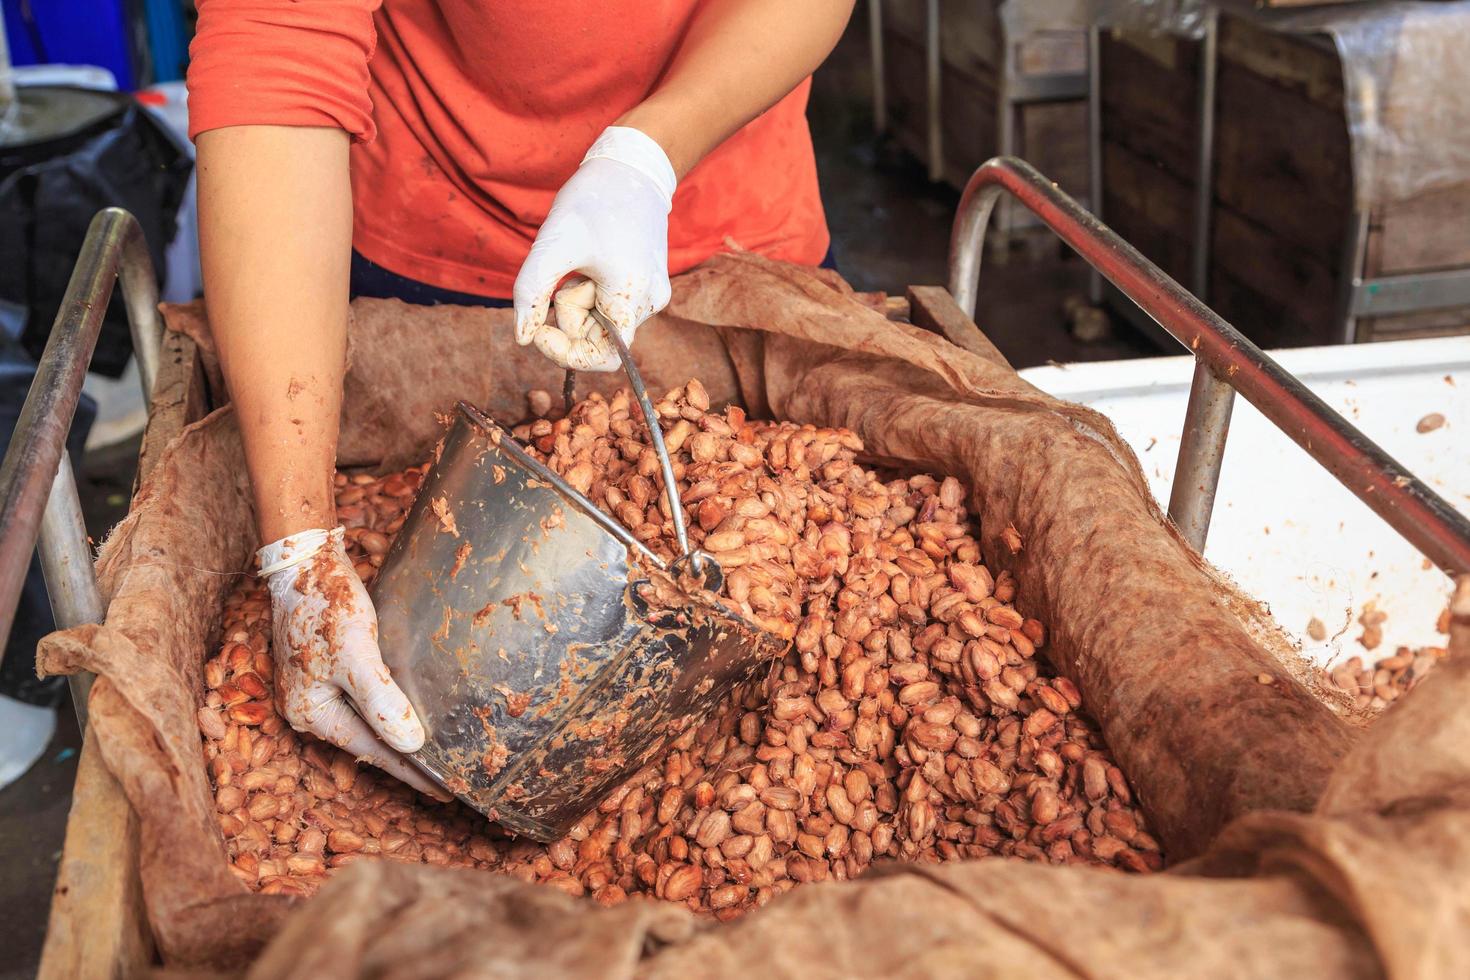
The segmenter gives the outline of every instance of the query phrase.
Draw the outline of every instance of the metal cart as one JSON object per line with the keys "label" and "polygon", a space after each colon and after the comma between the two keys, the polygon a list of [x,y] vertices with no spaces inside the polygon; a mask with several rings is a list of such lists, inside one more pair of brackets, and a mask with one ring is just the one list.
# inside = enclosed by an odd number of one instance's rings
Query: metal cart
{"label": "metal cart", "polygon": [[[967,185],[955,222],[951,245],[949,290],[913,286],[908,292],[912,321],[983,357],[1002,359],[972,320],[985,227],[1002,193],[1036,216],[1187,348],[1197,360],[1169,513],[1195,548],[1204,547],[1234,395],[1238,391],[1430,560],[1452,574],[1470,571],[1470,523],[1283,369],[1031,167],[1019,160],[999,158],[980,166]],[[94,220],[16,434],[0,472],[0,507],[6,531],[0,543],[0,623],[8,627],[22,573],[38,536],[61,627],[101,621],[104,615],[70,470],[61,448],[113,282],[121,280],[149,391],[157,387],[140,470],[146,471],[159,440],[202,415],[206,407],[196,350],[188,339],[172,334],[162,342],[167,356],[159,359],[161,328],[155,308],[155,280],[136,225],[124,211],[108,210]],[[89,731],[83,750],[40,976],[131,975],[152,961],[152,948],[138,880],[136,819]],[[79,710],[85,706],[86,682],[74,685]]]}

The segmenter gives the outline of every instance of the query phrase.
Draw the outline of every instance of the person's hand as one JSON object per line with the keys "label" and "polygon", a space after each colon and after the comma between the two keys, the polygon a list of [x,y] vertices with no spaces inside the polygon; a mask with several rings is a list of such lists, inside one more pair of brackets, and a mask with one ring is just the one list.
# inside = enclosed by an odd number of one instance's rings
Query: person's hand
{"label": "person's hand", "polygon": [[450,797],[400,754],[419,750],[425,739],[424,729],[405,695],[391,677],[378,647],[376,614],[365,589],[344,549],[344,529],[303,531],[262,547],[256,556],[271,593],[277,706],[294,730],[311,733],[380,768],[422,792],[445,801]]}
{"label": "person's hand", "polygon": [[[579,168],[559,191],[514,284],[516,338],[521,345],[532,344],[561,367],[583,371],[613,371],[621,364],[615,350],[589,312],[594,302],[630,346],[638,326],[668,303],[671,294],[667,260],[667,224],[676,182],[673,166],[657,142],[636,128],[610,126],[591,147]],[[558,283],[574,272],[584,276],[557,292]],[[555,323],[547,320],[553,293],[557,294]]]}

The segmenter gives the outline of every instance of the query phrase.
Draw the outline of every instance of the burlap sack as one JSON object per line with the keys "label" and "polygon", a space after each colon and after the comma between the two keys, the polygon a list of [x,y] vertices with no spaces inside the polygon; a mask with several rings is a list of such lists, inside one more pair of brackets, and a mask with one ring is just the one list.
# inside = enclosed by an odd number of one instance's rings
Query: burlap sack
{"label": "burlap sack", "polygon": [[[1173,859],[1197,855],[1227,821],[1258,810],[1309,811],[1350,741],[1346,728],[1294,678],[1268,619],[1211,573],[1162,519],[1128,450],[1101,416],[1037,392],[1009,370],[917,329],[889,321],[839,284],[751,256],[720,256],[678,280],[668,313],[642,331],[635,349],[655,390],[700,375],[717,399],[738,397],[755,413],[856,429],[876,459],[903,467],[955,473],[973,487],[988,563],[1012,569],[1021,583],[1019,608],[1051,625],[1050,657],[1077,681]],[[167,963],[232,966],[279,928],[290,907],[285,901],[250,894],[227,873],[200,756],[193,709],[202,699],[200,665],[231,576],[245,568],[255,543],[234,420],[226,409],[181,433],[141,491],[128,518],[105,546],[102,563],[110,604],[107,626],[59,634],[42,645],[42,663],[50,670],[93,668],[106,677],[93,699],[93,722],[141,823],[145,898],[158,944]],[[349,465],[379,460],[393,466],[423,457],[438,432],[431,415],[466,397],[510,422],[521,415],[527,387],[559,391],[560,373],[513,345],[505,311],[419,310],[394,303],[356,302],[340,456]],[[862,907],[921,893],[955,891],[954,881],[1003,874],[1051,882],[1044,869],[986,863],[821,890]],[[494,897],[499,883],[447,884],[412,885],[433,906],[464,889]],[[1138,886],[1101,873],[1076,879],[1101,882],[1090,898],[1103,908]],[[767,928],[760,923],[820,900],[798,896],[727,932]],[[1015,555],[1000,543],[1001,530],[1014,526],[1025,544]],[[915,911],[893,908],[896,923]]]}

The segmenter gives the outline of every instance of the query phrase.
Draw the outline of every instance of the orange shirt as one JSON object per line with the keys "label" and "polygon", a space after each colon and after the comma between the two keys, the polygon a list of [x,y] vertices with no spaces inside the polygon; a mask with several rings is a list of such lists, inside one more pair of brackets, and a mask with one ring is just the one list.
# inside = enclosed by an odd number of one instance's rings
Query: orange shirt
{"label": "orange shirt", "polygon": [[[446,289],[505,298],[555,194],[601,131],[651,92],[700,0],[389,0],[378,10],[379,0],[201,0],[188,77],[191,136],[219,126],[266,124],[342,127],[355,137],[351,158],[355,208],[354,245],[366,258],[394,272]],[[759,254],[805,264],[819,263],[829,242],[805,116],[809,79],[709,154],[680,182],[668,225],[670,273],[685,271],[722,248],[726,237]]]}

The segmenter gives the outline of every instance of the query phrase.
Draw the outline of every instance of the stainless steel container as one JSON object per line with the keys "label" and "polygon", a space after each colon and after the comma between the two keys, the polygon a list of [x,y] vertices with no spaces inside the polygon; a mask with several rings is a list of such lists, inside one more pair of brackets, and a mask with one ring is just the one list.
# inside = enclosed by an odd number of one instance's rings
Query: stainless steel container
{"label": "stainless steel container", "polygon": [[[718,588],[719,570],[712,557],[689,549],[681,506],[672,506],[682,556],[671,570],[623,528],[516,443],[509,431],[463,402],[373,587],[383,658],[424,722],[428,740],[413,760],[460,799],[515,832],[543,841],[560,837],[600,799],[680,733],[702,722],[734,686],[783,653],[786,643],[719,605],[708,591],[690,588],[686,607],[651,611],[640,589],[650,575],[699,576],[705,588]],[[676,492],[659,425],[625,345],[616,341],[651,431],[669,492]]]}

